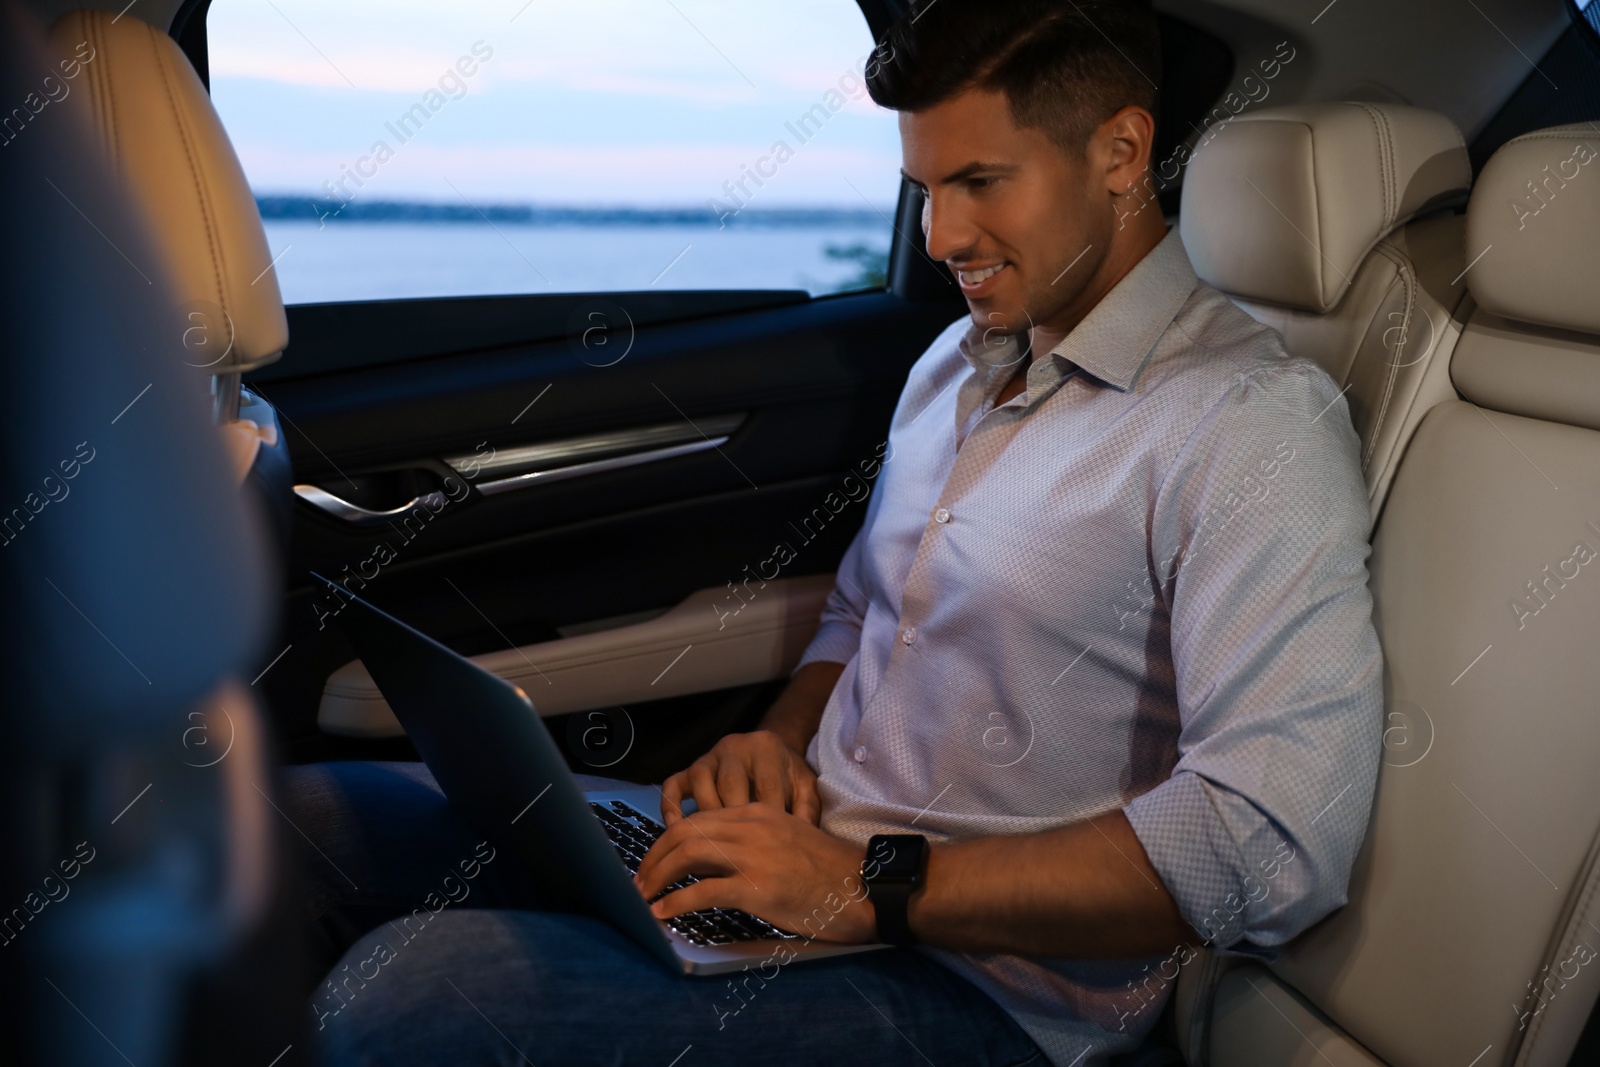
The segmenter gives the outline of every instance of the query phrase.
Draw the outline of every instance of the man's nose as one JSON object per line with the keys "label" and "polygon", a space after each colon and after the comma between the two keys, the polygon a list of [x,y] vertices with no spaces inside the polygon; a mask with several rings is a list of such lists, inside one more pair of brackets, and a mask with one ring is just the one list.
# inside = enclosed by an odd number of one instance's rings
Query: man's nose
{"label": "man's nose", "polygon": [[926,240],[926,247],[929,258],[938,261],[956,258],[975,245],[977,233],[970,220],[947,199],[929,194],[924,200],[922,222]]}

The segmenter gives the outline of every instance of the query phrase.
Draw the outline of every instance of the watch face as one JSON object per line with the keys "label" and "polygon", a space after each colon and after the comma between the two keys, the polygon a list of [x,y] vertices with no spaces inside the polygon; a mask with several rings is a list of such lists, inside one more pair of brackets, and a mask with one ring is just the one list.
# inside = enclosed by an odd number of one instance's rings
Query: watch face
{"label": "watch face", "polygon": [[868,881],[912,882],[921,871],[923,855],[927,847],[926,839],[918,835],[883,835],[872,838],[863,867]]}

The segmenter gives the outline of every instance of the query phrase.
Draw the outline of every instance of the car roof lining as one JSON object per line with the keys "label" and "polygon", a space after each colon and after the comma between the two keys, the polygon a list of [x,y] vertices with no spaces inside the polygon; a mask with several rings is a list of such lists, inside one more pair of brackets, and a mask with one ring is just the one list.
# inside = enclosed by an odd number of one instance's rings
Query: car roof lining
{"label": "car roof lining", "polygon": [[[1231,47],[1242,69],[1272,54],[1273,44],[1286,39],[1307,59],[1293,81],[1275,85],[1275,102],[1287,103],[1348,98],[1352,92],[1365,99],[1389,99],[1439,111],[1454,120],[1471,142],[1532,71],[1528,57],[1542,57],[1571,22],[1566,0],[1481,0],[1478,13],[1451,17],[1426,5],[1390,4],[1375,16],[1370,8],[1336,2],[1310,20],[1303,0],[1155,0],[1158,11],[1212,33]],[[210,0],[143,0],[127,13],[170,31],[179,15],[208,6]],[[123,11],[127,0],[24,0],[25,7],[48,24],[67,11],[83,8]],[[905,0],[857,0],[876,39],[905,5]],[[1373,19],[1382,17],[1382,34],[1373,34]],[[1419,53],[1434,57],[1428,64],[1413,61]]]}

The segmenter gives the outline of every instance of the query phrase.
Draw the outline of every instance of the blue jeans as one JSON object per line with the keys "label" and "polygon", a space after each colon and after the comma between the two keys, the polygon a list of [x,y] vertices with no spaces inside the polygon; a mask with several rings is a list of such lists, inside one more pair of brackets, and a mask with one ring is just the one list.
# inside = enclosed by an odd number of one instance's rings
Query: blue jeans
{"label": "blue jeans", "polygon": [[[338,960],[309,1000],[322,1063],[385,1065],[629,1065],[693,1067],[710,1064],[987,1065],[1017,1067],[1047,1063],[1042,1051],[985,993],[919,952],[895,948],[784,967],[767,979],[751,971],[708,978],[673,973],[601,920],[547,909],[536,871],[481,842],[459,821],[422,763],[344,763],[287,767],[284,812],[299,832],[311,923],[325,960]],[[579,777],[586,788],[614,787],[613,780]]]}

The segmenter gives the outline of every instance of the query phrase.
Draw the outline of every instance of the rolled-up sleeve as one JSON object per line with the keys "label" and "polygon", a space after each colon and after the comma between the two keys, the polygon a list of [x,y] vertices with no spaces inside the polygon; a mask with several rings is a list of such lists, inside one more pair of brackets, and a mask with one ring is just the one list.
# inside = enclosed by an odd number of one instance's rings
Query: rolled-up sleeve
{"label": "rolled-up sleeve", "polygon": [[1184,917],[1212,947],[1271,960],[1285,943],[1346,901],[1350,871],[1366,830],[1380,759],[1382,735],[1382,661],[1367,582],[1370,522],[1357,438],[1343,396],[1325,372],[1299,358],[1243,376],[1213,405],[1174,459],[1154,499],[1151,539],[1155,583],[1167,607],[1181,723],[1177,762],[1170,778],[1122,807]]}

